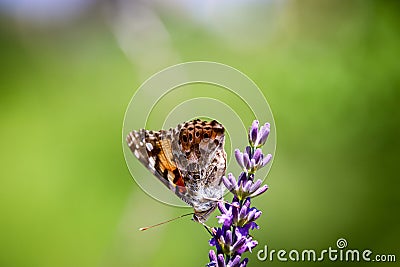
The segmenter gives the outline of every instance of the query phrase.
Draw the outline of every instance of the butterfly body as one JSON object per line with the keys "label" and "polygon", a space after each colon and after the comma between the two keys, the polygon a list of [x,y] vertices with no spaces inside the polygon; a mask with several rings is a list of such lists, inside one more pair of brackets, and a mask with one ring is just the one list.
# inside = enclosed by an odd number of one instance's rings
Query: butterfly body
{"label": "butterfly body", "polygon": [[162,182],[179,197],[194,208],[194,214],[193,219],[203,224],[215,209],[218,201],[222,199],[224,190],[222,179],[226,169],[226,154],[224,150],[224,127],[216,121],[206,122],[208,121],[194,120],[179,125],[175,128],[167,130],[154,131],[150,131],[142,129],[138,131],[132,131],[127,137],[127,143],[133,153],[145,167],[146,167]]}

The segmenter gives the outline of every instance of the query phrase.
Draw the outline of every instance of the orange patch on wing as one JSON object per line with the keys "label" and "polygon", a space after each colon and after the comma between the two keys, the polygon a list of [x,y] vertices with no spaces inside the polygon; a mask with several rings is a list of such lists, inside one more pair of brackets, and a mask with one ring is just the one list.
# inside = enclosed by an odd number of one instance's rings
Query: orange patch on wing
{"label": "orange patch on wing", "polygon": [[169,182],[175,186],[177,186],[180,193],[186,192],[185,184],[183,178],[174,161],[173,162],[173,158],[170,142],[167,140],[161,140],[157,141],[156,145],[160,148],[160,152],[157,156],[159,161],[158,171],[164,178],[169,180]]}

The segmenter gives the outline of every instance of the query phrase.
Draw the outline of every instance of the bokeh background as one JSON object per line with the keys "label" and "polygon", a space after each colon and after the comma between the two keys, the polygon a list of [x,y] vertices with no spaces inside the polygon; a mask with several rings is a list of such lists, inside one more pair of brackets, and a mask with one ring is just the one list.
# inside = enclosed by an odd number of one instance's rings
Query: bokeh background
{"label": "bokeh background", "polygon": [[[0,130],[0,266],[83,266],[204,266],[208,261],[208,233],[187,218],[146,232],[138,232],[138,228],[174,217],[190,210],[168,206],[156,201],[141,191],[130,175],[123,158],[121,130],[125,110],[136,89],[152,74],[170,65],[193,60],[210,60],[230,65],[246,73],[263,91],[274,113],[277,130],[277,148],[272,168],[266,181],[271,189],[253,203],[264,212],[259,221],[262,229],[253,233],[260,244],[256,251],[267,245],[272,249],[324,249],[335,244],[338,238],[347,238],[349,248],[368,249],[381,254],[396,254],[399,258],[399,136],[400,66],[399,62],[400,32],[400,6],[398,1],[343,0],[269,1],[252,0],[192,1],[176,0],[172,1],[30,0],[0,0],[0,53],[1,57]],[[254,253],[250,255],[250,266],[299,266],[311,263],[259,262]],[[344,263],[326,262],[322,265],[338,266]]]}

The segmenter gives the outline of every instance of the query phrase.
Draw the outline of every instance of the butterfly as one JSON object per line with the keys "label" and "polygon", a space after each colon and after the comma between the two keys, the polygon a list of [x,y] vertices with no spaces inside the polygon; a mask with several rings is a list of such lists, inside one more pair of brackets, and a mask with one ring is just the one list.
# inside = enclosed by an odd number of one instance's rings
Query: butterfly
{"label": "butterfly", "polygon": [[166,186],[180,198],[194,208],[193,220],[203,224],[209,217],[212,212],[216,209],[218,201],[222,200],[224,192],[224,186],[222,182],[222,178],[225,174],[226,168],[226,153],[224,149],[224,134],[225,130],[223,125],[214,120],[209,122],[197,119],[180,124],[175,127],[168,130],[152,131],[142,129],[130,132],[127,136],[126,141],[130,149],[142,164],[147,168]]}

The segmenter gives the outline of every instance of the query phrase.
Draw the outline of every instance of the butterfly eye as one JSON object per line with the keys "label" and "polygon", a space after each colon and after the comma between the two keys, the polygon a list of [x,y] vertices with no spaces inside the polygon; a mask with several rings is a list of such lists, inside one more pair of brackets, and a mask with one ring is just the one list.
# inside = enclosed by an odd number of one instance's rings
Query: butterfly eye
{"label": "butterfly eye", "polygon": [[191,135],[193,134],[189,133],[189,141],[192,141],[193,136]]}
{"label": "butterfly eye", "polygon": [[195,135],[197,138],[201,135],[200,134],[199,132],[196,132]]}

